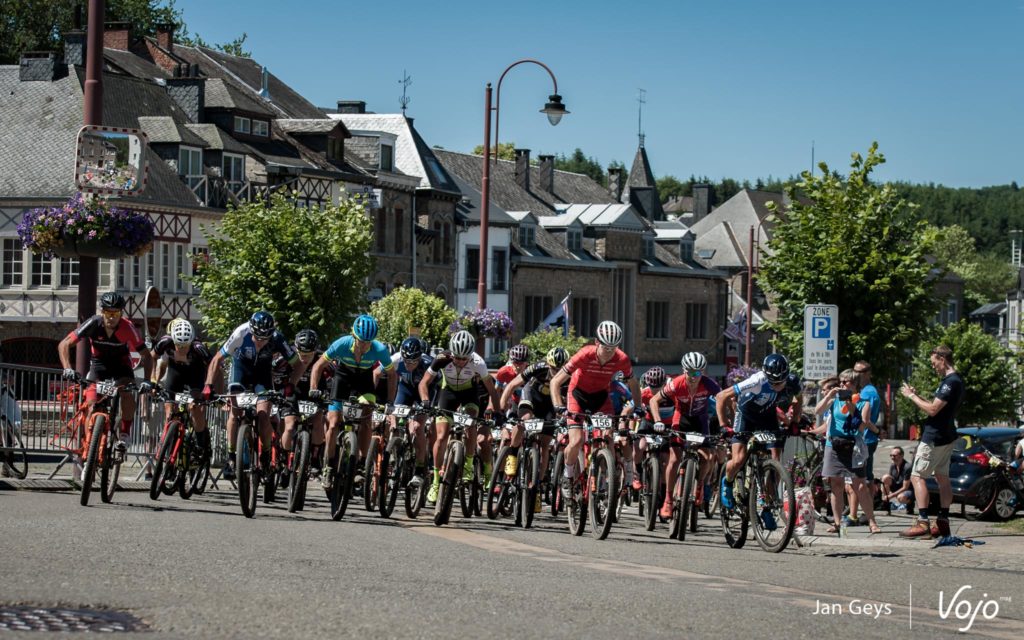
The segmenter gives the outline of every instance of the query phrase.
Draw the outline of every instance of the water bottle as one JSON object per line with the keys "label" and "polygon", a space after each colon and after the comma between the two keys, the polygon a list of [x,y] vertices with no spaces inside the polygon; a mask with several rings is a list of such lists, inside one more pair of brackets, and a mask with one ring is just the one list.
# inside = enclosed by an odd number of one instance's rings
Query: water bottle
{"label": "water bottle", "polygon": [[844,518],[840,520],[840,527],[839,534],[840,538],[844,538],[844,539],[848,537],[848,520]]}

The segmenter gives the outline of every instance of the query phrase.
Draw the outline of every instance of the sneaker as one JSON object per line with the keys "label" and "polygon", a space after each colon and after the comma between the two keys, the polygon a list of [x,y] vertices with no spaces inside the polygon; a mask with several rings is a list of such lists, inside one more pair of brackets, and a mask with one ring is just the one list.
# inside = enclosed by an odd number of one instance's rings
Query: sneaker
{"label": "sneaker", "polygon": [[723,473],[720,486],[720,496],[721,504],[725,509],[730,510],[734,508],[733,485],[727,481],[726,477]]}
{"label": "sneaker", "polygon": [[939,518],[930,528],[931,537],[940,539],[942,538],[949,537],[951,533],[950,527],[948,519],[943,519]]}
{"label": "sneaker", "polygon": [[129,434],[121,433],[113,446],[115,456],[123,459],[127,451],[130,437]]}
{"label": "sneaker", "polygon": [[900,532],[900,537],[907,538],[916,538],[926,540],[932,539],[932,533],[928,522],[924,520],[918,520],[914,525]]}
{"label": "sneaker", "polygon": [[437,500],[439,491],[439,482],[435,483],[432,483],[430,488],[427,494],[427,502],[434,504]]}
{"label": "sneaker", "polygon": [[658,515],[662,518],[667,519],[671,518],[673,509],[673,505],[669,500],[663,503]]}
{"label": "sneaker", "polygon": [[573,486],[574,482],[573,478],[563,476],[561,482],[561,488],[563,499],[568,500],[571,498],[573,491]]}
{"label": "sneaker", "polygon": [[634,477],[634,478],[631,485],[633,490],[638,491],[642,490],[642,484],[641,480],[637,477]]}
{"label": "sneaker", "polygon": [[321,479],[321,484],[322,488],[326,491],[330,491],[333,486],[334,473],[332,468],[328,468],[323,471]]}
{"label": "sneaker", "polygon": [[769,531],[773,531],[777,529],[777,524],[771,511],[766,505],[761,512],[761,520],[764,530]]}
{"label": "sneaker", "polygon": [[510,455],[506,457],[504,469],[506,476],[513,477],[516,475],[518,468],[518,457],[514,455]]}
{"label": "sneaker", "polygon": [[232,465],[230,461],[225,461],[222,472],[222,478],[229,481],[234,480],[236,476]]}

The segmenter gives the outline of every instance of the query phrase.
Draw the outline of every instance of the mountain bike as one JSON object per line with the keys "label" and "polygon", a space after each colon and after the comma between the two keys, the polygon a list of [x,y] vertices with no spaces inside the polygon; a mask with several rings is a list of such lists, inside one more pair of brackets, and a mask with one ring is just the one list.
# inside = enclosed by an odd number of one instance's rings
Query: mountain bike
{"label": "mountain bike", "polygon": [[564,500],[560,486],[565,464],[564,457],[564,449],[568,443],[568,430],[564,419],[560,419],[557,424],[553,441],[553,450],[551,458],[553,462],[549,467],[549,498],[548,502],[552,516],[557,517],[564,508]]}
{"label": "mountain bike", "polygon": [[359,453],[357,433],[370,405],[361,403],[355,396],[346,401],[342,401],[340,428],[337,435],[334,473],[333,482],[327,492],[330,503],[332,520],[339,521],[343,517],[352,496],[352,490]]}
{"label": "mountain bike", "polygon": [[516,527],[531,528],[534,516],[534,507],[540,486],[540,438],[543,434],[546,421],[540,418],[525,420],[515,417],[509,417],[509,425],[523,425],[524,432],[515,474],[510,475],[505,472],[506,461],[510,453],[510,447],[506,445],[501,447],[492,474],[491,486],[487,498],[487,514],[490,519],[495,519],[498,515],[509,516],[514,514]]}
{"label": "mountain bike", "polygon": [[667,452],[670,440],[663,432],[653,434],[644,434],[640,436],[646,440],[647,445],[644,458],[641,464],[641,485],[639,504],[639,514],[644,518],[646,531],[653,531],[659,520],[660,507],[664,500],[665,484],[662,479],[663,455]]}
{"label": "mountain bike", "polygon": [[602,414],[577,413],[570,416],[584,421],[584,440],[577,463],[580,472],[572,483],[572,490],[566,502],[566,509],[571,534],[578,536],[583,534],[589,513],[592,534],[596,539],[603,540],[609,535],[613,521],[618,495],[615,456],[606,438],[611,433],[618,418]]}
{"label": "mountain bike", "polygon": [[372,434],[363,470],[363,497],[365,511],[372,512],[380,510],[380,498],[383,493],[380,489],[381,487],[382,469],[386,469],[388,462],[387,440],[384,422],[387,418],[387,406],[380,405],[372,411],[371,422]]}
{"label": "mountain bike", "polygon": [[182,499],[188,499],[194,494],[203,492],[208,477],[210,460],[210,452],[203,449],[198,440],[191,417],[191,408],[195,401],[191,393],[186,391],[173,394],[157,386],[156,395],[173,406],[166,420],[158,452],[153,464],[149,495],[152,500],[157,500],[161,494],[170,495],[177,491]]}
{"label": "mountain bike", "polygon": [[717,436],[706,436],[700,433],[673,431],[672,433],[682,439],[683,451],[679,469],[673,491],[672,515],[670,519],[670,538],[684,541],[687,531],[696,532],[697,524],[698,506],[696,502],[700,461],[699,449],[714,447],[718,440]]}
{"label": "mountain bike", "polygon": [[449,411],[436,408],[432,410],[435,415],[451,416],[450,432],[447,445],[443,458],[440,462],[440,480],[438,496],[435,508],[434,519],[435,526],[443,526],[449,522],[456,493],[459,493],[464,516],[469,517],[472,513],[469,507],[471,506],[465,498],[467,492],[463,478],[463,467],[465,462],[467,429],[478,423],[477,418],[468,414],[455,411]]}
{"label": "mountain bike", "polygon": [[314,419],[320,411],[321,406],[316,402],[304,400],[297,400],[297,407],[299,420],[295,430],[293,449],[287,456],[288,484],[287,509],[289,513],[295,513],[304,509],[307,487],[310,476],[311,462],[311,433]]}
{"label": "mountain bike", "polygon": [[273,467],[268,464],[265,469],[261,462],[265,456],[264,447],[258,432],[257,403],[268,400],[274,402],[282,400],[281,392],[267,390],[259,392],[246,392],[221,396],[222,401],[230,402],[241,411],[236,441],[235,461],[236,479],[242,511],[246,518],[252,518],[255,513],[258,492],[261,484],[277,483]]}
{"label": "mountain bike", "polygon": [[0,463],[12,477],[19,479],[26,479],[28,471],[28,457],[21,433],[21,412],[11,388],[6,384],[0,386],[0,402],[3,408],[2,419],[0,423]]}
{"label": "mountain bike", "polygon": [[391,405],[387,413],[395,417],[395,425],[387,444],[387,448],[380,471],[379,510],[382,517],[388,518],[392,514],[400,492],[404,493],[404,504],[407,516],[412,520],[417,517],[426,495],[423,489],[425,478],[420,478],[414,483],[416,462],[414,446],[408,436],[408,419],[414,409],[406,405]]}
{"label": "mountain bike", "polygon": [[105,503],[110,503],[115,492],[121,465],[126,455],[114,446],[115,440],[112,436],[114,421],[119,412],[120,395],[121,391],[135,391],[139,387],[134,383],[119,385],[116,380],[94,381],[84,380],[82,386],[95,385],[97,400],[88,419],[92,425],[86,432],[89,438],[86,448],[87,454],[84,462],[80,502],[81,506],[87,506],[98,469],[100,474],[101,501]]}
{"label": "mountain bike", "polygon": [[793,483],[788,473],[781,463],[771,458],[771,446],[775,444],[780,435],[771,431],[759,431],[753,433],[749,441],[746,462],[737,475],[733,483],[734,505],[732,509],[720,507],[720,517],[727,544],[733,548],[741,548],[747,539],[748,528],[752,523],[756,540],[764,551],[778,553],[788,545],[794,530],[796,513]]}

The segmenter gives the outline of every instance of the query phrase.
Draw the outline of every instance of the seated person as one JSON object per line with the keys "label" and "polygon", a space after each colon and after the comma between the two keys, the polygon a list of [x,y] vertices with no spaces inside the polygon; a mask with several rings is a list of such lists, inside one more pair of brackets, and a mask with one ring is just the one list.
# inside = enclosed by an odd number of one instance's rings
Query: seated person
{"label": "seated person", "polygon": [[882,499],[887,503],[895,503],[899,505],[909,505],[913,502],[914,496],[910,478],[911,465],[904,457],[904,450],[898,446],[893,446],[890,452],[891,463],[889,471],[882,479]]}

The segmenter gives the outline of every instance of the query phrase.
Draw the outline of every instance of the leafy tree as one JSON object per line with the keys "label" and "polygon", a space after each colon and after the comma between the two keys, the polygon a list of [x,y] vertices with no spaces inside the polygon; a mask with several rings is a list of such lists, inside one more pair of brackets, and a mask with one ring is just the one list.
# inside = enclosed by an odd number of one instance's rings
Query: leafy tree
{"label": "leafy tree", "polygon": [[580,148],[576,148],[571,156],[567,157],[561,153],[555,157],[555,169],[584,174],[603,186],[607,186],[607,178],[601,164],[595,158],[586,156]]}
{"label": "leafy tree", "polygon": [[[929,358],[931,349],[940,344],[948,346],[953,350],[955,367],[964,380],[965,395],[957,417],[958,425],[983,425],[996,421],[1015,423],[1017,409],[1020,407],[1022,390],[1021,363],[1014,353],[1000,345],[995,338],[985,333],[978,325],[962,321],[947,327],[937,327],[920,346],[915,355],[913,372],[908,382],[927,398],[940,382],[931,366]],[[900,395],[898,399],[898,409],[902,415],[919,423],[926,417],[913,403]]]}
{"label": "leafy tree", "polygon": [[374,267],[368,255],[372,247],[372,225],[361,204],[353,199],[337,205],[299,207],[283,193],[275,193],[268,204],[256,201],[229,210],[220,222],[210,228],[203,226],[204,235],[210,239],[210,262],[198,268],[192,280],[202,292],[196,299],[205,329],[216,340],[224,340],[235,327],[258,309],[271,311],[285,335],[291,335],[301,328],[312,327],[328,339],[339,332],[348,318],[365,305],[364,283]]}
{"label": "leafy tree", "polygon": [[659,196],[664,203],[670,199],[676,197],[682,197],[687,190],[693,186],[682,182],[672,175],[667,175],[656,179],[656,184]]}
{"label": "leafy tree", "polygon": [[[899,196],[891,185],[877,186],[870,181],[871,171],[885,160],[873,142],[866,159],[854,152],[849,177],[844,180],[833,174],[825,163],[820,163],[821,176],[803,172],[801,181],[787,188],[792,203],[784,212],[778,203],[769,204],[775,223],[770,244],[772,254],[764,257],[758,281],[778,307],[778,318],[765,327],[777,333],[777,349],[794,357],[802,353],[805,303],[829,303],[838,305],[839,363],[847,365],[862,357],[870,362],[881,380],[895,375],[908,350],[917,345],[937,307],[930,282],[922,234],[924,224],[916,218],[915,207]],[[805,197],[796,199],[797,190]]]}
{"label": "leafy tree", "polygon": [[[530,348],[530,362],[536,362],[543,358],[548,351],[556,346],[560,346],[566,349],[570,357],[583,346],[587,344],[587,339],[576,335],[574,328],[570,327],[568,336],[563,336],[561,328],[555,329],[546,328],[526,335],[521,342]],[[507,353],[503,353],[500,359],[503,362],[507,361]]]}
{"label": "leafy tree", "polygon": [[[498,143],[498,158],[505,160],[515,160],[515,142]],[[483,145],[477,145],[473,151],[473,155],[483,155]],[[492,146],[490,152],[493,158],[494,150]]]}
{"label": "leafy tree", "polygon": [[370,312],[379,321],[379,339],[397,345],[409,335],[410,328],[415,327],[419,328],[421,337],[430,345],[447,345],[449,327],[457,318],[457,312],[438,297],[417,288],[399,287],[371,305]]}
{"label": "leafy tree", "polygon": [[189,46],[204,47],[210,49],[216,49],[228,54],[240,57],[251,58],[252,56],[250,52],[244,48],[244,44],[247,38],[247,33],[243,32],[242,35],[226,43],[214,44],[207,43],[197,32],[194,36],[183,35],[179,38],[176,34],[176,40],[182,44]]}
{"label": "leafy tree", "polygon": [[957,224],[945,227],[928,226],[924,235],[930,251],[939,266],[960,276],[965,282],[965,311],[970,311],[990,302],[1004,300],[1007,292],[1014,287],[1016,280],[1016,271],[1008,261],[995,256],[979,254],[975,248],[975,240],[966,229]]}

